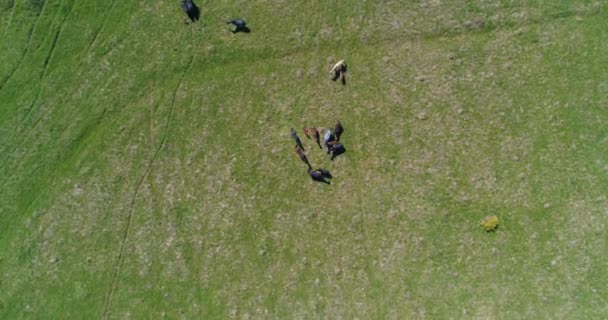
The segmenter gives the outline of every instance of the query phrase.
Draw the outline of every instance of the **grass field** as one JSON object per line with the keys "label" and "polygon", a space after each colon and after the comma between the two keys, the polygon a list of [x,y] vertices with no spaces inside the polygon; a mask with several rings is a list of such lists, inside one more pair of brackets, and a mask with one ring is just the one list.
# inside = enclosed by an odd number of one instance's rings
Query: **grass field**
{"label": "grass field", "polygon": [[[448,0],[396,1],[199,1],[201,21],[185,26],[178,1],[0,0],[0,319],[601,319],[608,315],[608,153],[608,12],[604,1],[452,1]],[[329,127],[341,119],[347,152],[333,161],[302,135],[302,126]],[[312,182],[294,151],[289,128],[294,127],[302,137],[312,166],[328,168],[335,177],[330,185]],[[349,65],[347,86],[331,82],[328,72],[334,62],[344,57]],[[249,34],[231,34],[224,20],[244,17],[253,31]],[[488,214],[496,214],[502,222],[495,232],[485,233],[478,223]]]}

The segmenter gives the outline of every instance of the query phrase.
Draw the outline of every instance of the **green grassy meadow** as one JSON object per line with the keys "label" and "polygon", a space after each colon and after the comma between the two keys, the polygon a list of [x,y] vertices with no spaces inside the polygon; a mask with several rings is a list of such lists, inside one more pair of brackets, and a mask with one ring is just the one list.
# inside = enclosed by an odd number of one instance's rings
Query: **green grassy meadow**
{"label": "green grassy meadow", "polygon": [[[602,1],[363,0],[359,1],[198,1],[202,20],[185,26],[178,1],[0,0],[0,319],[602,319],[608,314],[608,54],[608,6]],[[339,118],[343,124],[346,153],[333,161],[303,136],[302,127],[331,128]],[[294,127],[300,134],[313,167],[327,167],[334,176],[331,186],[313,182],[295,153],[288,129]],[[332,82],[328,71],[341,58],[348,62],[347,86]],[[246,18],[251,34],[230,34],[225,18]],[[502,222],[495,232],[485,233],[478,223],[488,214],[496,214]]]}

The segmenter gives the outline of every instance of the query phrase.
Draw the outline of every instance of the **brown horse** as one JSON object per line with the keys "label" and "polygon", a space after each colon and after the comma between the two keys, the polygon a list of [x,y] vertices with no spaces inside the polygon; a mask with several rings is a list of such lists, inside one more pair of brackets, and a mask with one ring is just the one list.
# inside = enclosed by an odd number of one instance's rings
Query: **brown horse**
{"label": "brown horse", "polygon": [[305,136],[310,139],[312,139],[311,136],[312,136],[318,145],[321,150],[322,148],[322,147],[320,143],[320,134],[318,130],[316,128],[312,127],[305,127],[303,128]]}
{"label": "brown horse", "polygon": [[311,165],[310,165],[308,160],[305,154],[303,149],[299,146],[296,145],[295,150],[298,155],[303,162],[306,163],[310,170],[311,169],[312,169]]}

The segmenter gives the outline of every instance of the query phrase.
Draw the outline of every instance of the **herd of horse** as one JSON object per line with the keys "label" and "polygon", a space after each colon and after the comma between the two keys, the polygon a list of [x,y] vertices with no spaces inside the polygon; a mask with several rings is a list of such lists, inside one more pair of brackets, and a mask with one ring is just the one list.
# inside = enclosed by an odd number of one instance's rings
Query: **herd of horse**
{"label": "herd of horse", "polygon": [[[327,150],[327,154],[331,154],[331,158],[332,162],[337,157],[346,151],[343,144],[340,142],[340,138],[344,130],[344,129],[340,121],[338,121],[332,131],[332,128],[326,130],[324,136],[323,147],[320,142],[320,131],[314,127],[304,127],[303,130],[306,137],[311,140],[314,140],[321,150],[324,146]],[[291,137],[296,142],[295,151],[301,160],[306,164],[308,168],[307,172],[312,179],[319,182],[330,184],[330,183],[327,179],[334,178],[327,169],[319,168],[313,170],[307,157],[304,150],[305,150],[301,140],[294,129],[291,127]]]}
{"label": "herd of horse", "polygon": [[[321,145],[320,136],[320,132],[314,127],[304,127],[304,133],[307,138],[315,141],[320,149],[327,148],[327,154],[331,154],[332,161],[337,157],[345,152],[346,150],[340,140],[341,135],[345,131],[339,120],[333,129],[327,129],[324,134],[323,145]],[[308,168],[307,172],[312,179],[319,182],[330,184],[329,180],[333,177],[328,170],[321,168],[313,170],[305,153],[305,149],[295,130],[291,127],[291,136],[296,143],[295,150],[300,159],[306,164]],[[193,0],[181,0],[181,7],[188,18],[185,18],[187,23],[199,21],[200,17],[200,8],[195,4]],[[335,64],[330,73],[333,74],[332,80],[341,79],[342,83],[346,85],[345,75],[347,68],[345,61],[342,60]],[[250,30],[243,19],[233,19],[226,22],[235,26],[233,33],[242,32],[248,33]]]}

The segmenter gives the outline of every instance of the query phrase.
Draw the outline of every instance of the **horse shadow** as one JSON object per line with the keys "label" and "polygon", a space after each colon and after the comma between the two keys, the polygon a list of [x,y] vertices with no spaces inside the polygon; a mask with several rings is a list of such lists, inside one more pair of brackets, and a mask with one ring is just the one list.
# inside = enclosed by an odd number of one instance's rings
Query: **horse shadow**
{"label": "horse shadow", "polygon": [[331,182],[326,180],[322,177],[312,177],[311,175],[311,179],[314,181],[324,183],[330,185],[331,183]]}
{"label": "horse shadow", "polygon": [[319,168],[315,170],[315,171],[319,172],[323,177],[324,178],[332,179],[333,177],[334,176],[330,173],[331,172],[325,169]]}
{"label": "horse shadow", "polygon": [[249,33],[252,31],[246,26],[241,26],[243,27],[238,27],[234,30],[232,30],[230,31],[234,34],[241,32],[245,33]]}

